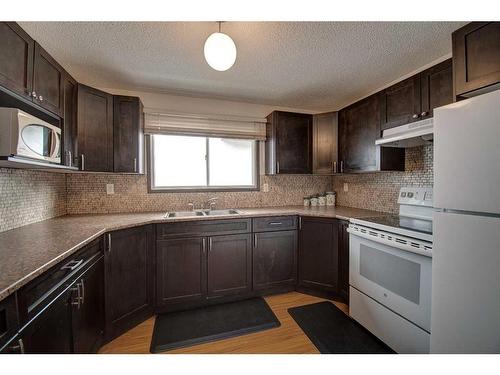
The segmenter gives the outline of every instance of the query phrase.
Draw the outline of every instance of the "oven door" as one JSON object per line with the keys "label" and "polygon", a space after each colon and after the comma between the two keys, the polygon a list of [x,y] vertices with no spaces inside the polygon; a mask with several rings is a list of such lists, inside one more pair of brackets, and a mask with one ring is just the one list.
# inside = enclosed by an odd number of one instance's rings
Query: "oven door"
{"label": "oven door", "polygon": [[47,123],[32,116],[22,113],[18,113],[18,137],[16,153],[17,156],[27,157],[47,161],[54,163],[60,163],[61,137],[61,132],[60,128]]}
{"label": "oven door", "polygon": [[431,257],[415,253],[386,244],[376,238],[370,239],[365,236],[356,235],[350,230],[350,252],[349,281],[350,285],[416,325],[426,331],[430,333],[431,281]]}

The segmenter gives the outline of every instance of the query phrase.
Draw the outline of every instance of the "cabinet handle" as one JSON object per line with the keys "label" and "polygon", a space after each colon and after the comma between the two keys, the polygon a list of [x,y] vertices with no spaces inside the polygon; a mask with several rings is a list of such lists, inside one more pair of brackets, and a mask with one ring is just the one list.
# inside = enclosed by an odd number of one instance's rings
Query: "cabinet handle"
{"label": "cabinet handle", "polygon": [[279,175],[280,171],[280,165],[278,160],[277,165],[277,172]]}
{"label": "cabinet handle", "polygon": [[337,163],[335,160],[333,163],[333,172],[336,173],[337,173]]}
{"label": "cabinet handle", "polygon": [[69,269],[71,271],[75,270],[77,268],[83,263],[83,259],[79,259],[81,260],[73,260],[69,262],[62,267],[61,266],[61,270]]}
{"label": "cabinet handle", "polygon": [[269,225],[274,226],[278,225],[282,225],[282,222],[269,222]]}
{"label": "cabinet handle", "polygon": [[24,345],[22,337],[21,339],[18,339],[17,344],[9,347],[9,351],[13,353],[19,350],[19,353],[24,354],[25,354],[25,350]]}
{"label": "cabinet handle", "polygon": [[419,115],[417,114],[413,114],[412,118],[415,119],[419,117]]}
{"label": "cabinet handle", "polygon": [[299,217],[299,230],[303,229],[302,228],[302,219],[303,218]]}
{"label": "cabinet handle", "polygon": [[343,167],[343,161],[341,161],[340,164],[340,171],[342,174],[344,170]]}
{"label": "cabinet handle", "polygon": [[206,240],[204,237],[202,240],[202,253],[205,254],[206,252]]}
{"label": "cabinet handle", "polygon": [[35,91],[32,92],[32,97],[35,99],[39,98],[38,97]]}
{"label": "cabinet handle", "polygon": [[84,304],[85,300],[85,290],[84,279],[81,279],[81,303]]}
{"label": "cabinet handle", "polygon": [[135,158],[133,159],[134,167],[134,172],[137,172],[137,158]]}
{"label": "cabinet handle", "polygon": [[81,154],[81,169],[82,171],[85,170],[85,158],[84,154]]}
{"label": "cabinet handle", "polygon": [[426,116],[427,116],[428,112],[426,111],[424,111],[419,115],[423,117]]}
{"label": "cabinet handle", "polygon": [[68,150],[67,152],[68,156],[68,161],[67,165],[71,167],[72,165],[72,155],[71,151]]}
{"label": "cabinet handle", "polygon": [[257,234],[254,234],[254,248],[257,248]]}
{"label": "cabinet handle", "polygon": [[112,252],[111,251],[112,240],[111,237],[111,233],[108,233],[108,253]]}
{"label": "cabinet handle", "polygon": [[41,95],[37,98],[41,101],[43,101],[43,96]]}
{"label": "cabinet handle", "polygon": [[77,283],[75,287],[70,290],[75,291],[77,292],[77,296],[76,299],[71,302],[71,305],[76,306],[77,306],[77,309],[81,309],[80,308],[82,302],[82,299],[80,287],[80,283]]}
{"label": "cabinet handle", "polygon": [[211,252],[212,246],[212,239],[213,238],[209,237],[208,248],[208,252]]}

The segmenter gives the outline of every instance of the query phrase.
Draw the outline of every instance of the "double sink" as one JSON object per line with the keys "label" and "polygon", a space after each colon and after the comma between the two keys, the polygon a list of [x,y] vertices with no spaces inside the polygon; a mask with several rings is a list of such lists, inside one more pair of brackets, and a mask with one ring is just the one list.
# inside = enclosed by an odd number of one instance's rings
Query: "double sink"
{"label": "double sink", "polygon": [[214,210],[210,210],[205,210],[181,211],[171,212],[167,212],[164,216],[164,218],[182,218],[195,217],[218,216],[239,215],[242,213],[235,209]]}

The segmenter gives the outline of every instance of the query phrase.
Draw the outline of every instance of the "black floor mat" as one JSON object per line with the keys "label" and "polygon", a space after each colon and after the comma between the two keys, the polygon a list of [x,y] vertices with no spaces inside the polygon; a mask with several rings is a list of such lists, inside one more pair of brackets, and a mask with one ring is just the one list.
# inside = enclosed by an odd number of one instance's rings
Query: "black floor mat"
{"label": "black floor mat", "polygon": [[322,354],[371,354],[394,353],[394,351],[345,314],[329,301],[328,301],[287,309],[289,313]]}
{"label": "black floor mat", "polygon": [[164,314],[157,316],[154,328],[150,351],[154,353],[197,344],[241,335],[281,326],[279,321],[263,298],[253,298],[247,300],[222,304],[184,311]]}

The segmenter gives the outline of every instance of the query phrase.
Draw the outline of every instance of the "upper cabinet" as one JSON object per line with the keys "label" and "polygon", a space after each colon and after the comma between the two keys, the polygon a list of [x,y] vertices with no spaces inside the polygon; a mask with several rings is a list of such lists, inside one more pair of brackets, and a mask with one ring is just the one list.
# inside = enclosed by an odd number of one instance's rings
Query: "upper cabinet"
{"label": "upper cabinet", "polygon": [[277,111],[273,111],[267,118],[266,165],[266,174],[310,174],[312,171],[312,115],[306,114]]}
{"label": "upper cabinet", "polygon": [[387,129],[432,117],[434,108],[453,102],[452,88],[453,89],[451,58],[426,70],[400,82],[380,92],[380,108],[381,130]]}
{"label": "upper cabinet", "polygon": [[375,145],[375,140],[381,136],[380,105],[379,95],[375,94],[351,105],[343,109],[339,113],[339,121],[338,125],[339,141],[339,172],[363,172],[387,170],[395,170],[399,171],[404,170],[404,159],[405,153],[404,149],[397,148],[381,147]]}
{"label": "upper cabinet", "polygon": [[466,96],[470,92],[500,83],[500,22],[473,22],[455,31],[452,35],[453,61],[454,81],[454,91],[456,96]]}
{"label": "upper cabinet", "polygon": [[338,124],[338,112],[330,112],[328,113],[317,114],[313,116],[313,174],[323,174],[327,175],[337,173],[339,167],[337,161],[338,154],[337,150]]}
{"label": "upper cabinet", "polygon": [[77,100],[78,98],[77,93],[78,83],[69,74],[65,73],[63,80],[63,111],[62,115],[63,121],[63,144],[62,161],[64,165],[72,167],[79,167],[79,162],[77,144]]}
{"label": "upper cabinet", "polygon": [[0,85],[26,98],[31,99],[32,91],[33,61],[34,51],[34,40],[14,22],[0,22]]}
{"label": "upper cabinet", "polygon": [[83,85],[78,86],[77,134],[78,144],[78,151],[80,159],[80,169],[85,171],[104,172],[113,172],[113,96],[102,91]]}
{"label": "upper cabinet", "polygon": [[113,134],[114,172],[139,173],[144,173],[144,158],[143,113],[143,107],[142,103],[138,97],[119,96],[114,96],[113,101]]}

